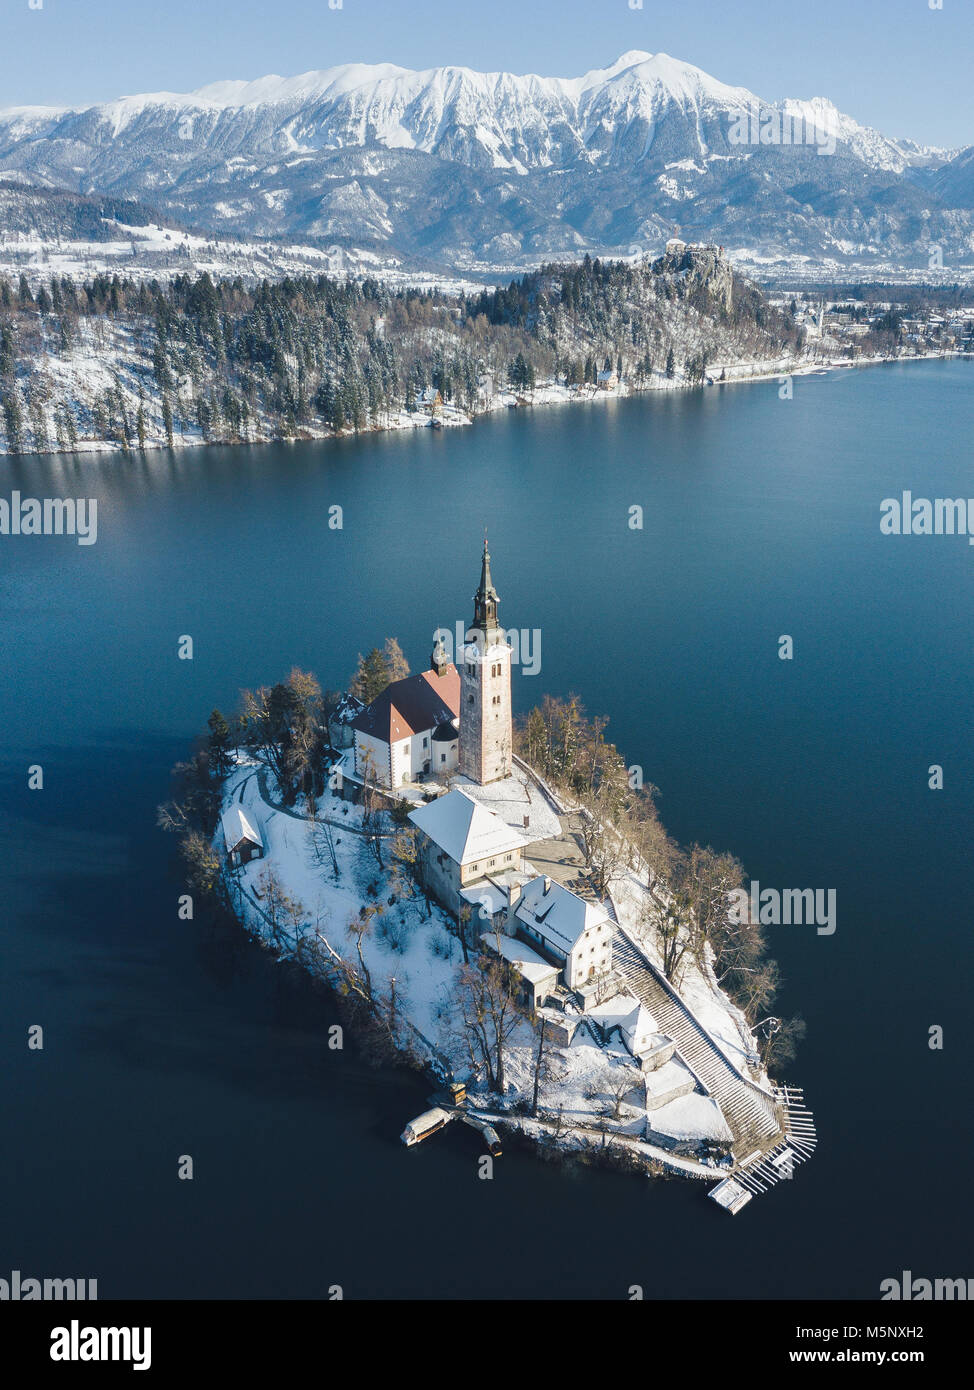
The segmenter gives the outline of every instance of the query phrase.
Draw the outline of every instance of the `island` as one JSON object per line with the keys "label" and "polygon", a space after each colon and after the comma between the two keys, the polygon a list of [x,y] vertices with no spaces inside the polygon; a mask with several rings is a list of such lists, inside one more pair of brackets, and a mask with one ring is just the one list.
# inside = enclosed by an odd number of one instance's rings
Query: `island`
{"label": "island", "polygon": [[728,910],[744,876],[733,855],[676,846],[657,819],[653,789],[605,738],[605,719],[588,720],[576,701],[549,698],[516,725],[512,714],[512,671],[530,644],[502,628],[486,535],[471,625],[436,630],[428,668],[413,675],[395,638],[361,658],[350,689],[324,696],[315,677],[296,669],[279,685],[243,692],[240,713],[230,721],[214,710],[205,743],[179,771],[181,791],[159,811],[161,825],[180,831],[190,890],[220,900],[262,944],[328,982],[357,1038],[381,1060],[403,1062],[427,1073],[431,1088],[429,1110],[407,1122],[402,1139],[410,1147],[457,1120],[479,1129],[487,1156],[500,1155],[503,1136],[517,1136],[548,1156],[571,1155],[654,1176],[670,1174],[706,1180],[713,1199],[732,1214],[794,1172],[816,1148],[815,1123],[799,1089],[770,1079],[791,1057],[804,1025],[769,1012],[776,979],[756,915]]}

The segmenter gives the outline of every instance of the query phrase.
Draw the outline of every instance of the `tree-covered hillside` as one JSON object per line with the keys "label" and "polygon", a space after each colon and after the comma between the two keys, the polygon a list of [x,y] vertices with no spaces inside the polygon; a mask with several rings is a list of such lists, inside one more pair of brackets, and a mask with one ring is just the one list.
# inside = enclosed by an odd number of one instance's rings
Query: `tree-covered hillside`
{"label": "tree-covered hillside", "polygon": [[469,415],[491,408],[503,391],[527,394],[541,381],[581,390],[596,388],[599,373],[614,373],[629,391],[696,383],[730,363],[772,361],[802,350],[802,334],[788,314],[769,307],[759,292],[738,277],[715,248],[676,249],[651,265],[585,260],[576,264],[546,266],[496,291],[460,297],[415,289],[391,290],[375,279],[289,278],[248,287],[239,279],[214,282],[207,274],[162,285],[101,276],[82,285],[57,277],[37,292],[0,280],[0,439],[8,452],[47,451],[106,441],[129,449],[150,445],[317,437],[332,432],[404,425],[425,392],[425,409],[437,410],[440,400]]}

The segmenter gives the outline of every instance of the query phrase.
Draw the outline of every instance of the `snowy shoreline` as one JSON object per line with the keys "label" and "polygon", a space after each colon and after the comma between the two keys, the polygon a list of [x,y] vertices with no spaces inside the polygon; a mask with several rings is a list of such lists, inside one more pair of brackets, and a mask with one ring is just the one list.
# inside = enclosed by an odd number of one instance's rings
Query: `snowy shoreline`
{"label": "snowy shoreline", "polygon": [[171,446],[155,429],[148,431],[144,445],[128,447],[110,440],[78,440],[73,446],[14,452],[0,441],[0,456],[23,458],[106,454],[115,457],[151,451],[235,447],[261,447],[271,444],[297,445],[424,428],[460,428],[507,409],[529,410],[546,406],[609,402],[660,393],[708,390],[734,385],[780,381],[786,377],[820,375],[844,369],[974,357],[973,353],[953,350],[896,356],[836,357],[825,360],[780,359],[727,363],[712,370],[729,373],[722,379],[708,378],[705,384],[691,383],[657,373],[649,384],[605,390],[592,386],[569,386],[549,380],[523,392],[498,392],[471,414],[445,403],[434,416],[424,410],[384,412],[383,417],[360,430],[348,429],[337,431],[304,427],[294,435],[259,434],[247,439],[205,440],[197,430],[175,432]]}

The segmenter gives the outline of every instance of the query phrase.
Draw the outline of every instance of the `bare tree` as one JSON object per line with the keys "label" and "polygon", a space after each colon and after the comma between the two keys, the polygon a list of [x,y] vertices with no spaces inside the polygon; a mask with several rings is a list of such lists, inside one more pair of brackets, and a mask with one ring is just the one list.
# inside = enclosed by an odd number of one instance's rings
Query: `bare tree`
{"label": "bare tree", "polygon": [[535,1060],[531,1114],[536,1117],[538,1112],[539,1097],[545,1053],[545,1040],[547,1021],[543,1014],[540,1018],[538,1046]]}
{"label": "bare tree", "polygon": [[409,677],[410,669],[398,640],[393,637],[388,637],[385,642],[383,652],[390,683]]}
{"label": "bare tree", "polygon": [[471,1040],[473,1052],[482,1066],[490,1089],[502,1094],[505,1089],[505,1052],[508,1041],[524,1015],[519,1003],[511,971],[505,962],[481,956],[476,965],[466,965],[461,968],[458,978],[457,1003],[464,1027]]}
{"label": "bare tree", "polygon": [[361,977],[370,1007],[375,1010],[376,1002],[370,973],[364,958],[363,942],[370,929],[374,918],[381,915],[384,909],[381,904],[362,906],[357,917],[349,923],[348,930],[354,938],[358,957]]}
{"label": "bare tree", "polygon": [[280,945],[289,927],[293,937],[293,942],[286,942],[297,947],[299,929],[307,915],[307,910],[301,902],[288,893],[276,872],[268,866],[259,876],[260,898],[265,919],[270,927],[274,942]]}
{"label": "bare tree", "polygon": [[754,1031],[762,1042],[762,1064],[767,1071],[777,1070],[794,1059],[799,1044],[806,1034],[807,1027],[803,1018],[799,1015],[786,1020],[771,1016],[754,1025]]}
{"label": "bare tree", "polygon": [[362,828],[380,869],[385,868],[382,850],[382,806],[376,783],[376,771],[374,759],[369,751],[364,750],[361,761],[362,777],[361,795],[362,799]]}
{"label": "bare tree", "polygon": [[312,854],[317,865],[322,866],[326,861],[330,862],[334,880],[337,882],[340,877],[340,869],[332,826],[327,818],[318,817],[317,800],[312,794],[307,799],[308,817],[311,827]]}
{"label": "bare tree", "polygon": [[685,903],[674,894],[668,902],[652,897],[644,911],[643,921],[654,937],[666,979],[675,984],[679,981],[683,960],[693,941],[690,919]]}
{"label": "bare tree", "polygon": [[591,882],[596,892],[603,896],[608,892],[612,881],[618,877],[625,868],[629,853],[628,845],[606,815],[604,805],[599,797],[587,792],[580,796],[581,813],[579,821],[584,861],[590,872]]}
{"label": "bare tree", "polygon": [[702,957],[702,948],[705,941],[710,941],[716,952],[728,918],[730,894],[741,887],[743,880],[743,867],[734,856],[726,852],[718,854],[711,848],[694,844],[682,863],[678,886],[685,896],[696,926],[695,945],[698,957]]}
{"label": "bare tree", "polygon": [[622,1065],[610,1071],[607,1087],[607,1091],[610,1102],[610,1118],[617,1121],[621,1118],[622,1105],[624,1100],[632,1091],[637,1083],[631,1068]]}
{"label": "bare tree", "polygon": [[421,898],[425,900],[426,917],[431,918],[432,906],[429,894],[419,879],[419,840],[417,830],[413,827],[399,830],[393,837],[391,844],[391,866],[390,883],[395,894],[408,902]]}

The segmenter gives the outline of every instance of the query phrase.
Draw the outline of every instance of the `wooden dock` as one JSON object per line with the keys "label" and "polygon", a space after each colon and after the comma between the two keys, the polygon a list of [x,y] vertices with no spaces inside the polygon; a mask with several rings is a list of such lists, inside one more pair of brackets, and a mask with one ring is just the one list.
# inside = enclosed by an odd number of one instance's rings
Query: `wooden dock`
{"label": "wooden dock", "polygon": [[784,1138],[769,1150],[756,1152],[741,1162],[730,1176],[710,1191],[708,1196],[735,1215],[752,1197],[768,1191],[779,1182],[793,1178],[796,1167],[811,1157],[818,1143],[813,1114],[805,1104],[802,1090],[795,1087],[774,1087],[774,1094],[783,1114]]}

